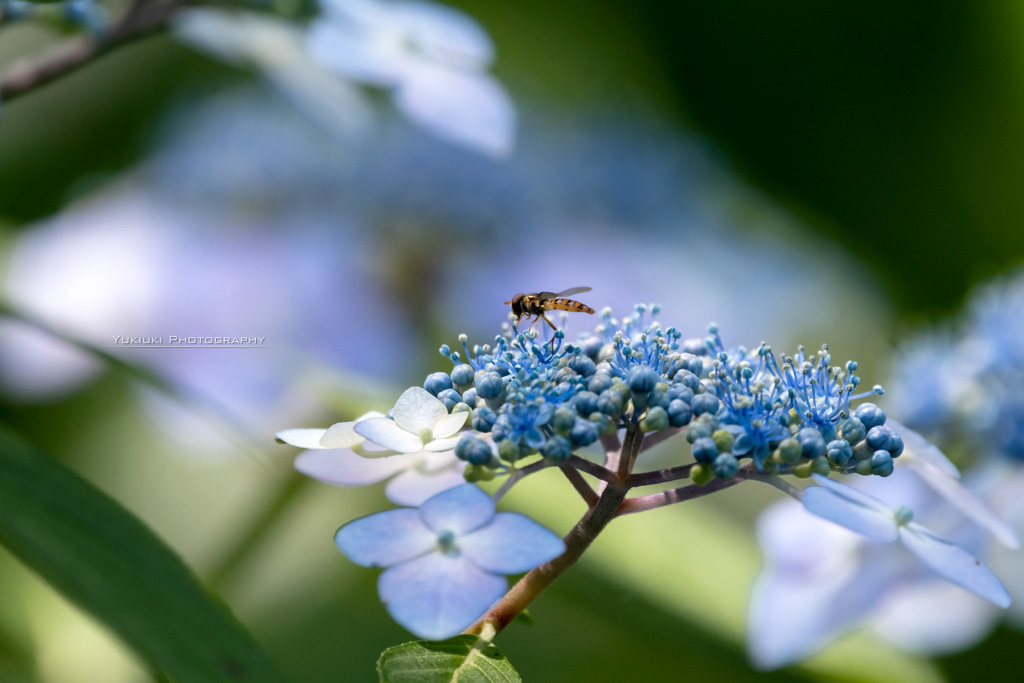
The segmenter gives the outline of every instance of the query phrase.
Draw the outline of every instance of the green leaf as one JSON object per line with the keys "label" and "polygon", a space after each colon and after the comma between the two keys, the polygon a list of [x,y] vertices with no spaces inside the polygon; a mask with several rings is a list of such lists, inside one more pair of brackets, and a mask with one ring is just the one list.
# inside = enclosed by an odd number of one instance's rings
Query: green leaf
{"label": "green leaf", "polygon": [[377,668],[381,683],[520,683],[521,678],[501,651],[492,643],[471,635],[462,635],[443,641],[416,641],[389,648],[383,652],[377,663]]}
{"label": "green leaf", "polygon": [[265,653],[223,605],[209,595],[181,559],[136,517],[76,474],[0,428],[0,542],[65,596],[94,616],[129,644],[159,674],[181,682],[279,682]]}

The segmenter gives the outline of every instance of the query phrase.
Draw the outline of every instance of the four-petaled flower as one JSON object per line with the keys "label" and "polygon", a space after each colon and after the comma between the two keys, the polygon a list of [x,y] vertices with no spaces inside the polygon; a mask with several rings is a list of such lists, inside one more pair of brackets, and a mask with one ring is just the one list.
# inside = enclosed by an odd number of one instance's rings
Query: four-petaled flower
{"label": "four-petaled flower", "polygon": [[465,484],[433,496],[418,509],[403,508],[382,512],[350,522],[339,529],[335,538],[338,548],[354,562],[363,566],[387,568],[378,581],[380,598],[396,621],[419,637],[438,640],[454,636],[469,626],[506,593],[507,585],[504,575],[526,572],[561,555],[565,550],[562,540],[552,532],[519,513],[496,513],[491,497],[474,485]]}
{"label": "four-petaled flower", "polygon": [[418,505],[436,493],[464,483],[463,470],[466,465],[455,456],[454,448],[460,438],[456,434],[466,422],[468,413],[448,413],[442,402],[420,388],[414,387],[404,392],[394,407],[392,420],[377,412],[369,412],[352,422],[337,423],[328,429],[290,429],[277,433],[277,438],[289,444],[308,449],[295,459],[295,468],[308,476],[332,485],[351,487],[363,486],[391,479],[385,491],[389,500],[402,505]]}
{"label": "four-petaled flower", "polygon": [[937,536],[925,527],[912,521],[913,513],[904,506],[892,509],[881,501],[861,491],[838,483],[815,473],[814,478],[819,485],[806,488],[802,495],[802,503],[808,511],[853,531],[870,540],[885,542],[901,541],[906,548],[925,564],[947,580],[1001,607],[1007,607],[1012,600],[1001,582],[985,565],[961,548]]}

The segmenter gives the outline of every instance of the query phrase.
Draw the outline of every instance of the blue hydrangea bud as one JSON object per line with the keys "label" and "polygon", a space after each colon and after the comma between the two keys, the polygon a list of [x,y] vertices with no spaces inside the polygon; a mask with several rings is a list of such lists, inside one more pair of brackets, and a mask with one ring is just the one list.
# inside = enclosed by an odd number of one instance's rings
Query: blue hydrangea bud
{"label": "blue hydrangea bud", "polygon": [[836,467],[845,468],[853,458],[853,452],[849,442],[844,439],[830,441],[827,445],[826,452],[829,462]]}
{"label": "blue hydrangea bud", "polygon": [[669,404],[667,409],[670,425],[677,428],[686,426],[692,418],[692,409],[687,403],[680,399],[673,399]]}
{"label": "blue hydrangea bud", "polygon": [[862,421],[858,417],[853,417],[846,420],[840,425],[839,436],[844,439],[852,445],[855,445],[865,438],[867,429]]}
{"label": "blue hydrangea bud", "polygon": [[481,406],[473,411],[471,419],[471,425],[474,430],[481,432],[491,432],[494,425],[498,417],[495,411],[485,406]]}
{"label": "blue hydrangea bud", "polygon": [[652,391],[660,379],[660,375],[653,369],[645,365],[640,365],[631,369],[628,374],[626,381],[629,387],[633,392],[640,393],[647,393]]}
{"label": "blue hydrangea bud", "polygon": [[714,458],[713,465],[713,471],[715,476],[722,479],[729,479],[733,478],[738,474],[739,468],[739,462],[731,453],[721,453]]}
{"label": "blue hydrangea bud", "polygon": [[445,389],[438,394],[437,398],[442,401],[449,412],[451,412],[455,405],[462,401],[462,397],[460,393],[453,389]]}
{"label": "blue hydrangea bud", "polygon": [[425,380],[423,385],[424,389],[436,397],[444,390],[452,388],[452,379],[447,373],[441,372],[435,372],[428,375]]}
{"label": "blue hydrangea bud", "polygon": [[806,427],[797,431],[796,438],[800,443],[804,457],[812,459],[824,454],[826,450],[826,443],[820,432],[816,428],[810,427]]}
{"label": "blue hydrangea bud", "polygon": [[855,467],[855,472],[859,475],[864,476],[868,476],[873,474],[871,464],[870,459],[859,460]]}
{"label": "blue hydrangea bud", "polygon": [[609,389],[602,393],[599,397],[597,405],[599,411],[612,417],[616,417],[622,414],[624,407],[624,403],[620,393],[613,389]]}
{"label": "blue hydrangea bud", "polygon": [[667,395],[670,400],[681,400],[689,404],[695,395],[693,390],[681,383],[674,383],[668,388]]}
{"label": "blue hydrangea bud", "polygon": [[599,430],[598,425],[585,419],[580,418],[576,420],[570,433],[570,439],[573,447],[577,448],[589,445],[595,442],[599,437]]}
{"label": "blue hydrangea bud", "polygon": [[696,394],[691,401],[691,405],[694,415],[700,415],[705,414],[714,415],[718,412],[720,405],[719,399],[714,395],[710,393]]}
{"label": "blue hydrangea bud", "polygon": [[565,406],[559,406],[554,413],[550,424],[555,431],[561,434],[568,434],[571,430],[576,421],[577,415],[575,411]]}
{"label": "blue hydrangea bud", "polygon": [[855,415],[864,425],[867,429],[884,424],[886,417],[885,413],[876,405],[872,403],[863,403],[856,408]]}
{"label": "blue hydrangea bud", "polygon": [[667,410],[671,400],[668,396],[667,386],[663,383],[659,383],[651,393],[648,398],[648,405],[652,407],[660,407]]}
{"label": "blue hydrangea bud", "polygon": [[602,372],[598,372],[590,378],[587,386],[589,390],[595,394],[599,394],[612,387],[613,383],[613,378],[609,375]]}
{"label": "blue hydrangea bud", "polygon": [[710,438],[712,431],[710,427],[704,422],[699,421],[691,424],[685,431],[685,438],[689,443],[694,444],[698,439],[707,437]]}
{"label": "blue hydrangea bud", "polygon": [[491,462],[493,454],[490,446],[486,441],[467,434],[456,444],[455,454],[459,459],[474,465],[485,465]]}
{"label": "blue hydrangea bud", "polygon": [[682,385],[688,388],[695,393],[699,390],[701,383],[698,375],[686,370],[679,370],[673,378],[673,381]]}
{"label": "blue hydrangea bud", "polygon": [[475,380],[475,386],[478,396],[485,399],[489,399],[496,398],[500,395],[503,388],[503,383],[500,374],[494,371],[485,371],[477,373]]}
{"label": "blue hydrangea bud", "polygon": [[877,450],[872,456],[868,462],[870,463],[870,469],[873,474],[885,477],[891,475],[894,469],[894,465],[893,460],[889,452],[884,450]]}
{"label": "blue hydrangea bud", "polygon": [[867,445],[874,450],[886,450],[890,440],[890,432],[885,426],[876,426],[869,429],[866,436]]}
{"label": "blue hydrangea bud", "polygon": [[900,457],[904,450],[904,443],[902,438],[898,433],[890,431],[890,437],[887,449],[893,459]]}
{"label": "blue hydrangea bud", "polygon": [[680,362],[682,369],[698,377],[703,373],[703,362],[701,358],[690,353],[682,353],[680,357]]}
{"label": "blue hydrangea bud", "polygon": [[708,464],[712,463],[718,454],[717,446],[711,436],[707,436],[696,439],[693,444],[693,454],[697,462]]}
{"label": "blue hydrangea bud", "polygon": [[585,355],[581,354],[577,354],[570,359],[567,366],[576,373],[583,377],[590,377],[596,373],[596,365],[592,359]]}
{"label": "blue hydrangea bud", "polygon": [[644,418],[641,420],[639,425],[642,432],[648,432],[666,429],[669,425],[668,415],[666,409],[659,407],[651,407],[647,412]]}
{"label": "blue hydrangea bud", "polygon": [[458,388],[463,389],[468,386],[473,384],[475,372],[471,365],[466,364],[460,364],[453,369],[450,375],[452,383]]}
{"label": "blue hydrangea bud", "polygon": [[573,400],[573,405],[578,413],[584,416],[588,416],[592,413],[598,410],[598,395],[590,391],[582,391],[575,396]]}
{"label": "blue hydrangea bud", "polygon": [[462,397],[463,402],[467,404],[471,408],[476,408],[477,400],[477,392],[475,387],[470,387],[463,392]]}
{"label": "blue hydrangea bud", "polygon": [[568,460],[572,453],[571,442],[564,437],[559,435],[555,435],[548,438],[546,443],[541,450],[543,456],[554,462],[564,462]]}

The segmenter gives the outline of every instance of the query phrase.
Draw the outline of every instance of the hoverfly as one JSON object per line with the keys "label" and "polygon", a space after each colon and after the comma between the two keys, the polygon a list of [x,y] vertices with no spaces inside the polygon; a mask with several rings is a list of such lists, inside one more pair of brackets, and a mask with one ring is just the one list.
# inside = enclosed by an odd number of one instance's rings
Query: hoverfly
{"label": "hoverfly", "polygon": [[573,287],[557,293],[549,292],[543,292],[526,294],[522,293],[516,294],[510,301],[506,301],[505,305],[511,305],[512,313],[517,316],[516,325],[526,316],[535,316],[530,327],[539,319],[543,319],[553,330],[557,330],[556,326],[545,316],[545,312],[553,310],[561,310],[594,314],[594,309],[579,302],[565,297],[590,291],[592,287]]}

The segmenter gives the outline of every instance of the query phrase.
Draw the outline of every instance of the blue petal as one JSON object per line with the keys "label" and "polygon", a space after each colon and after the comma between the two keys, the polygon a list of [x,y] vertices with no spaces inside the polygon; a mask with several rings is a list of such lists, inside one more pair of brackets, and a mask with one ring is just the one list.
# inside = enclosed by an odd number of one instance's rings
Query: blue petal
{"label": "blue petal", "polygon": [[528,571],[561,555],[566,550],[563,541],[555,534],[541,525],[518,513],[500,513],[486,526],[460,538],[457,544],[466,557],[483,569],[493,573],[512,574]]}
{"label": "blue petal", "polygon": [[427,526],[436,532],[449,531],[458,536],[468,533],[485,525],[493,518],[495,510],[494,502],[483,490],[473,484],[465,484],[444,491],[426,500],[420,508],[420,515]]}
{"label": "blue petal", "polygon": [[838,483],[819,475],[814,475],[815,480],[821,485],[808,487],[802,493],[801,501],[806,509],[811,513],[847,528],[871,540],[886,542],[895,541],[899,535],[895,515],[880,501],[860,491]]}
{"label": "blue petal", "polygon": [[400,624],[419,637],[434,640],[440,640],[456,635],[474,623],[493,604],[502,597],[508,586],[504,578],[482,571],[463,557],[439,553],[433,553],[393,567],[382,574],[378,583],[379,595],[392,617]]}
{"label": "blue petal", "polygon": [[416,509],[403,508],[379,513],[355,520],[341,527],[335,535],[335,541],[340,550],[357,564],[370,567],[389,567],[403,562],[434,549],[437,545],[437,535],[425,525]]}
{"label": "blue petal", "polygon": [[957,546],[936,536],[926,528],[916,523],[912,523],[900,528],[900,536],[905,546],[923,562],[949,581],[1003,608],[1008,607],[1012,600],[1001,582],[988,568],[973,556]]}

